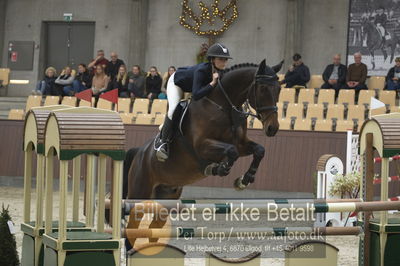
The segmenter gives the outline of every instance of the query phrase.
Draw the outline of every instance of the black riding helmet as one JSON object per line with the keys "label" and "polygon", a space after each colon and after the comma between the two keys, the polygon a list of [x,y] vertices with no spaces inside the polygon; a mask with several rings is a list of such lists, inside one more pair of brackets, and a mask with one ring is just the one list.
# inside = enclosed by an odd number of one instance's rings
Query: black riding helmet
{"label": "black riding helmet", "polygon": [[215,43],[208,48],[207,53],[207,57],[209,60],[214,57],[218,57],[223,58],[232,59],[232,57],[230,55],[228,48],[227,48],[223,45],[219,43]]}

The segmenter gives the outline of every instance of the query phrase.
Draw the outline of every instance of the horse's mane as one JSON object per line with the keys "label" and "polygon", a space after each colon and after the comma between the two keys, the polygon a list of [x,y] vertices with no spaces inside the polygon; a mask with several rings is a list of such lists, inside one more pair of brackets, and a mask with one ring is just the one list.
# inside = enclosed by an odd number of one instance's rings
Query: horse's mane
{"label": "horse's mane", "polygon": [[224,70],[222,73],[225,74],[234,70],[246,67],[258,67],[258,64],[250,63],[242,63],[240,64],[236,64]]}

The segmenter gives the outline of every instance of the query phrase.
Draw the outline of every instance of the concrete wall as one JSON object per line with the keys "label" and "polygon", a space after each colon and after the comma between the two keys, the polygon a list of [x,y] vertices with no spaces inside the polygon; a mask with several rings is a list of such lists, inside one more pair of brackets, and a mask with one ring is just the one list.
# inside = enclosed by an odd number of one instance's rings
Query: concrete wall
{"label": "concrete wall", "polygon": [[[10,85],[9,95],[28,95],[35,85],[38,77],[42,75],[42,67],[39,59],[44,57],[40,53],[42,26],[42,21],[62,21],[64,12],[72,12],[74,21],[92,21],[96,22],[95,43],[95,50],[102,48],[108,54],[115,50],[128,65],[139,64],[146,69],[153,64],[163,73],[169,65],[181,66],[194,64],[196,55],[202,42],[208,42],[208,38],[199,36],[177,24],[181,13],[181,0],[58,0],[2,0],[7,2],[6,8],[4,40],[0,31],[0,40],[3,44],[1,66],[6,67],[7,44],[11,40],[33,40],[38,45],[35,50],[34,71],[13,71],[11,77],[17,79],[30,79],[30,85]],[[345,55],[347,34],[348,0],[238,0],[239,17],[217,41],[224,43],[229,47],[234,58],[230,64],[245,62],[260,62],[264,57],[271,66],[286,57],[286,68],[294,51],[303,54],[304,61],[314,74],[321,74],[324,66],[331,61],[332,54],[339,52]],[[205,4],[211,0],[204,0]]]}

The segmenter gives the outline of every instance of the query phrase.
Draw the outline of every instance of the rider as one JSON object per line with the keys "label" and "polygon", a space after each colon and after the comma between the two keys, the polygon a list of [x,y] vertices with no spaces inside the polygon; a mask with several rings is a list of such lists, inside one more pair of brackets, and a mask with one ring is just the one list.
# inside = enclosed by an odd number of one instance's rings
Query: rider
{"label": "rider", "polygon": [[385,36],[387,35],[386,28],[387,19],[387,15],[384,12],[384,8],[382,7],[378,7],[376,11],[376,14],[374,19],[374,23],[382,38],[383,42],[387,41],[386,40]]}
{"label": "rider", "polygon": [[157,158],[161,161],[168,159],[169,155],[169,144],[172,140],[174,133],[172,117],[173,118],[174,111],[182,97],[184,92],[192,92],[192,98],[196,101],[206,96],[216,87],[218,78],[219,76],[218,71],[225,69],[228,59],[231,59],[229,51],[225,46],[217,42],[208,48],[207,55],[208,62],[188,67],[182,67],[172,74],[167,83],[167,93],[169,108],[168,113],[166,117],[161,131],[159,140],[155,144]]}

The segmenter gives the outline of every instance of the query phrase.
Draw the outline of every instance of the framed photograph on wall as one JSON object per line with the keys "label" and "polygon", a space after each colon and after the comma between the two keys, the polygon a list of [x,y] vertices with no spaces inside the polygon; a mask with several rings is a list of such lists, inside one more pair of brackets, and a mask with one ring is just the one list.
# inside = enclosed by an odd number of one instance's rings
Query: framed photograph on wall
{"label": "framed photograph on wall", "polygon": [[354,63],[353,54],[360,51],[363,56],[362,60],[368,67],[368,76],[386,76],[387,72],[394,64],[394,59],[400,55],[400,0],[350,0],[348,39],[347,50],[347,64]]}

